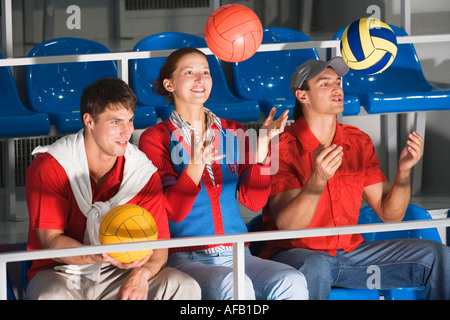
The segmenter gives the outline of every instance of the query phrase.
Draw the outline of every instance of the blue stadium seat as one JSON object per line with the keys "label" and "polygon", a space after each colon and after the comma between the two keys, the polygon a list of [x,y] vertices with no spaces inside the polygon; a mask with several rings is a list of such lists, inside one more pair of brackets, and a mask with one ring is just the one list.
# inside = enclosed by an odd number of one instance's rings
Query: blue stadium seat
{"label": "blue stadium seat", "polygon": [[[333,287],[331,290],[329,300],[378,300],[380,299],[378,290],[362,289],[357,289],[337,288]],[[262,231],[262,215],[260,214],[250,220],[247,224],[247,228],[249,232],[253,232]],[[249,248],[252,255],[258,256],[261,249],[264,243],[262,240],[257,242],[251,242]]]}
{"label": "blue stadium seat", "polygon": [[[260,119],[261,115],[258,102],[254,100],[247,100],[241,99],[232,94],[227,84],[225,76],[219,59],[212,55],[207,56],[213,83],[212,91],[209,99],[204,105],[213,112],[220,117],[241,122],[245,122],[256,121]],[[135,59],[130,61],[130,84],[137,96],[138,100],[138,107],[147,106],[154,106],[158,117],[165,120],[169,117],[173,109],[173,105],[169,105],[166,99],[153,92],[152,87],[166,58]],[[134,48],[135,51],[145,51],[177,49],[183,47],[207,48],[206,43],[203,38],[193,35],[176,32],[168,32],[153,35],[143,39],[136,44]]]}
{"label": "blue stadium seat", "polygon": [[[441,89],[433,86],[428,82],[423,74],[421,66],[413,44],[398,44],[398,49],[396,57],[390,67],[381,73],[373,75],[366,75],[359,71],[352,70],[344,77],[343,86],[345,94],[353,94],[359,96],[361,104],[369,114],[396,112],[414,112],[432,110],[443,110],[450,109],[450,90]],[[390,25],[394,32],[398,36],[407,36],[406,32],[400,28]],[[334,34],[334,39],[341,39],[345,27]]]}
{"label": "blue stadium seat", "polygon": [[329,300],[380,300],[379,292],[378,290],[362,289],[343,288],[333,287],[331,290]]}
{"label": "blue stadium seat", "polygon": [[[51,124],[55,125],[58,133],[71,133],[76,132],[82,128],[82,121],[80,115],[80,98],[85,87],[103,77],[117,77],[117,67],[115,61],[97,61],[93,62],[60,63],[32,65],[26,67],[26,79],[28,103],[31,109],[37,112],[45,112],[49,115]],[[83,54],[110,53],[109,49],[97,42],[85,39],[68,37],[49,40],[34,47],[29,53],[29,57]],[[151,108],[135,113],[135,128],[145,128],[156,123],[155,111]]]}
{"label": "blue stadium seat", "polygon": [[[280,116],[287,108],[289,111],[289,118],[293,117],[293,108],[295,104],[295,98],[290,89],[289,84],[291,76],[297,67],[302,63],[311,59],[320,59],[315,47],[310,49],[303,49],[276,51],[258,52],[253,56],[245,61],[232,64],[234,90],[239,97],[246,99],[255,99],[259,101],[262,110],[267,116],[273,107],[277,108],[276,117]],[[268,27],[263,30],[263,44],[276,43],[301,42],[312,40],[307,36],[299,31],[284,28],[274,27]],[[345,95],[344,110],[343,115],[357,115],[360,111],[360,104],[357,96],[351,95]]]}
{"label": "blue stadium seat", "polygon": [[[9,67],[0,67],[0,79],[2,85],[0,87],[0,137],[5,138],[28,136],[47,135],[50,131],[50,122],[49,117],[46,113],[40,112],[35,112],[31,111],[24,106],[19,96],[14,78]],[[4,59],[4,55],[0,54],[0,59]]]}
{"label": "blue stadium seat", "polygon": [[[392,231],[373,233],[362,234],[366,241],[374,241],[398,239],[423,239],[436,241],[441,243],[442,241],[436,228],[429,228],[425,229],[416,229],[410,230]],[[421,220],[428,220],[432,219],[428,211],[416,205],[409,204],[404,217],[402,221]],[[361,207],[358,224],[378,223],[382,223],[382,221],[369,206]]]}
{"label": "blue stadium seat", "polygon": [[[425,229],[404,230],[372,233],[362,234],[362,235],[366,241],[374,241],[398,239],[423,239],[436,241],[441,243],[442,241],[436,228],[429,228]],[[380,290],[380,293],[384,296],[386,300],[425,300],[424,287],[406,288],[400,288],[388,290]],[[418,206],[409,203],[403,221],[418,220],[427,220],[432,219],[429,213],[424,209]],[[375,213],[368,205],[360,210],[360,215],[358,224],[378,223],[382,222]]]}

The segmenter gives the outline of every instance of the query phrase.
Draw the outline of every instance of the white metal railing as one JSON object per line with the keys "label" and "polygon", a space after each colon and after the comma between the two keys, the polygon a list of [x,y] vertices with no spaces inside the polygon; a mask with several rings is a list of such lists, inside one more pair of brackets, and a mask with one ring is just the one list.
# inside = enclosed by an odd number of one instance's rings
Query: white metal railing
{"label": "white metal railing", "polygon": [[137,250],[169,248],[174,248],[192,246],[199,246],[209,244],[233,243],[233,260],[234,294],[234,299],[245,299],[245,255],[244,250],[246,242],[263,241],[298,238],[336,235],[400,230],[421,229],[427,228],[446,227],[450,226],[450,218],[438,219],[409,221],[394,223],[380,223],[350,226],[346,226],[322,228],[314,228],[298,230],[278,231],[264,231],[230,235],[193,237],[172,239],[135,243],[119,244],[95,246],[86,246],[71,248],[22,252],[0,253],[0,300],[5,300],[7,296],[7,263],[20,261],[74,256]]}

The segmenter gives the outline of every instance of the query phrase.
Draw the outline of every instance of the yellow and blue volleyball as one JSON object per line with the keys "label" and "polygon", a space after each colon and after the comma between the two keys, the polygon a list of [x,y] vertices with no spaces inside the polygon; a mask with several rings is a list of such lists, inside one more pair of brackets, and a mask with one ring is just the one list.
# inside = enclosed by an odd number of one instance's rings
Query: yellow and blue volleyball
{"label": "yellow and blue volleyball", "polygon": [[[123,204],[112,209],[105,215],[100,224],[99,229],[99,239],[101,244],[112,244],[127,243],[156,240],[158,237],[158,231],[156,222],[152,215],[145,209],[137,205],[131,204]],[[110,256],[119,261],[125,263],[130,263],[136,260],[140,260],[149,255],[152,249],[146,250],[134,250],[123,252],[109,253]]]}
{"label": "yellow and blue volleyball", "polygon": [[369,17],[360,19],[353,22],[347,27],[343,33],[341,40],[341,55],[344,60],[351,69],[359,71],[366,74],[374,74],[382,72],[388,68],[394,60],[397,52],[397,42],[395,34],[389,25],[376,18]]}

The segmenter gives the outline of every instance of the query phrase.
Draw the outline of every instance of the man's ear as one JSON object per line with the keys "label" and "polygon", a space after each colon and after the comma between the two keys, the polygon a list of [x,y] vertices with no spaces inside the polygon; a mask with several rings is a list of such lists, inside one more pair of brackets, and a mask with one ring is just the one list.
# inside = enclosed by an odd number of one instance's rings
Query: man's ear
{"label": "man's ear", "polygon": [[94,124],[94,120],[92,116],[88,113],[85,113],[83,116],[83,123],[85,128],[92,128],[93,124]]}
{"label": "man's ear", "polygon": [[296,98],[300,101],[298,102],[305,103],[307,100],[307,91],[298,89],[295,93]]}

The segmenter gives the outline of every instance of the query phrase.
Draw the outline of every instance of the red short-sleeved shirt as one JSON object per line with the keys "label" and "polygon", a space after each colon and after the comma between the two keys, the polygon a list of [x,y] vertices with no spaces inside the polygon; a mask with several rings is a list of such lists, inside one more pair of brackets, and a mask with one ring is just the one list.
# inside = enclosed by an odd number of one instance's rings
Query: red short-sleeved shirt
{"label": "red short-sleeved shirt", "polygon": [[[351,225],[356,225],[358,220],[364,186],[388,181],[380,169],[380,164],[370,137],[355,127],[346,125],[340,125],[337,121],[337,129],[333,143],[343,147],[343,161],[340,167],[326,185],[309,228]],[[293,124],[287,128],[280,138],[279,145],[279,170],[271,179],[271,196],[284,191],[303,188],[313,168],[312,155],[320,143],[310,130],[304,118],[302,117]],[[323,251],[335,255],[336,249],[343,249],[348,252],[356,248],[364,240],[360,234],[347,235],[301,238],[293,240],[278,240],[266,242],[261,252],[262,257],[269,258],[280,250],[294,248],[304,248]],[[277,230],[268,204],[263,210],[263,224],[265,230]],[[272,148],[272,152],[276,152],[277,148]]]}
{"label": "red short-sleeved shirt", "polygon": [[[36,230],[41,229],[63,229],[66,235],[73,238],[82,243],[86,225],[86,218],[79,208],[63,167],[48,152],[38,156],[29,167],[26,174],[26,197],[30,220],[28,237],[27,250],[37,250],[42,249]],[[170,237],[161,182],[158,174],[153,174],[144,188],[132,199],[128,203],[140,205],[151,213],[157,223],[159,239],[166,239]],[[122,180],[125,161],[123,157],[119,157],[113,169],[104,183],[99,190],[91,175],[91,182],[93,201],[107,201],[118,192]],[[34,261],[28,273],[29,280],[40,270],[57,265],[55,261],[47,259]]]}

